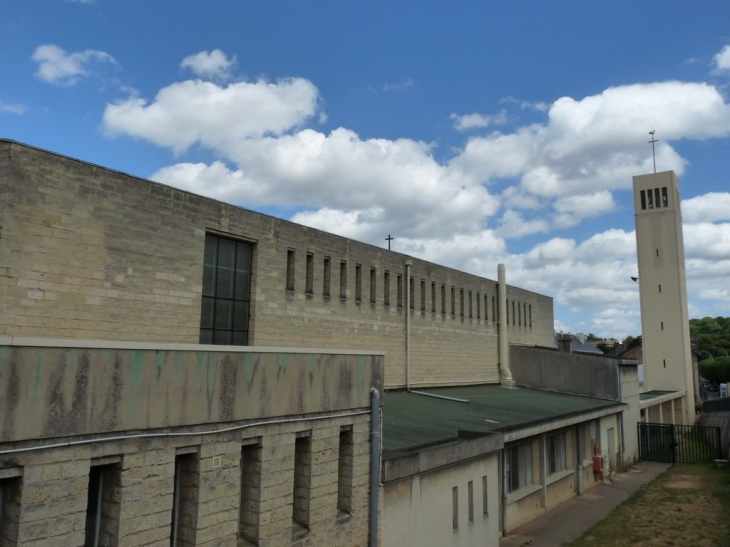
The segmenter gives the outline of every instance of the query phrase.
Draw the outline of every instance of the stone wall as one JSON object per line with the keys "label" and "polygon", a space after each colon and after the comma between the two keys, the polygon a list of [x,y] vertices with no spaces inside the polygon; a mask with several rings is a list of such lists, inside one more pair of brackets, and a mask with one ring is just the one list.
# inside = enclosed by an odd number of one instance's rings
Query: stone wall
{"label": "stone wall", "polygon": [[[497,382],[497,325],[492,300],[496,298],[496,281],[473,275],[144,180],[9,141],[0,141],[0,209],[3,221],[0,239],[0,335],[197,343],[199,337],[204,245],[206,232],[237,238],[253,243],[252,301],[249,345],[384,350],[389,358],[385,384],[396,387],[405,383],[406,316],[411,316],[411,379],[414,384]],[[511,286],[507,290],[509,322],[503,327],[511,342],[544,345],[553,343],[553,299]],[[328,258],[331,270],[329,296],[325,295],[324,262]],[[413,284],[409,292],[405,262],[410,259]],[[406,293],[413,294],[412,310],[406,307]],[[384,292],[386,272],[389,280],[389,293]],[[294,260],[289,280],[287,262]]]}
{"label": "stone wall", "polygon": [[[35,339],[35,346],[1,346],[0,375],[4,404],[0,411],[3,433],[0,443],[0,481],[10,501],[18,499],[17,526],[2,526],[2,534],[17,534],[19,546],[83,545],[94,500],[90,477],[103,484],[101,532],[109,546],[168,545],[174,528],[183,545],[236,546],[256,537],[261,547],[302,544],[358,546],[367,545],[369,506],[370,421],[369,396],[371,387],[382,387],[382,356],[335,355],[323,360],[316,354],[275,353],[272,360],[258,359],[258,366],[273,372],[246,374],[245,352],[212,351],[210,346],[176,350],[164,345],[147,349],[106,347],[56,348]],[[306,498],[309,519],[303,529],[294,527],[295,471],[295,442],[304,435],[310,444],[311,458],[306,462],[309,481],[296,484],[297,498]],[[94,396],[81,397],[78,378],[87,390],[108,401],[104,380],[119,389],[112,406],[105,409],[96,405]],[[221,369],[209,354],[240,357],[230,363],[240,371],[218,382]],[[235,391],[234,403],[227,414],[210,403],[226,401],[218,389],[229,384]],[[352,431],[352,446],[340,455],[341,431]],[[340,493],[342,467],[349,467],[348,490]],[[120,362],[120,375],[107,374],[104,362]],[[256,462],[241,462],[242,454],[250,454],[250,446],[258,446]],[[301,386],[290,374],[305,369],[308,382]],[[347,496],[348,512],[342,513],[342,496]],[[246,386],[256,387],[257,396],[249,395]],[[98,478],[98,466],[104,466],[103,480]],[[185,369],[193,361],[195,374]]]}

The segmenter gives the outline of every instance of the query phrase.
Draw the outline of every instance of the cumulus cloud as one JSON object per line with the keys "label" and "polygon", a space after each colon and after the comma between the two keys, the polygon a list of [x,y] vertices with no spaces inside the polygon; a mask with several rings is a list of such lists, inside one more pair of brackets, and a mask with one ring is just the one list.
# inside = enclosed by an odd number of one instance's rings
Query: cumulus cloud
{"label": "cumulus cloud", "polygon": [[507,113],[505,109],[494,115],[486,115],[475,113],[464,115],[458,115],[454,113],[450,114],[450,119],[454,120],[454,128],[459,131],[464,131],[477,128],[485,128],[491,125],[499,125],[507,122]]}
{"label": "cumulus cloud", "polygon": [[690,224],[706,222],[713,222],[723,220],[730,220],[730,193],[726,192],[714,192],[682,201],[681,206],[683,221],[686,224]]}
{"label": "cumulus cloud", "polygon": [[713,62],[714,68],[718,71],[725,71],[730,70],[730,45],[725,45],[721,51],[716,54],[713,58]]}
{"label": "cumulus cloud", "polygon": [[219,81],[225,81],[231,78],[231,70],[236,62],[236,56],[229,58],[219,48],[212,51],[203,51],[185,58],[181,63],[181,68],[190,70],[198,77]]}
{"label": "cumulus cloud", "polygon": [[105,129],[110,135],[123,134],[147,140],[155,144],[171,148],[177,153],[181,153],[195,143],[231,156],[245,139],[267,135],[279,135],[309,120],[317,112],[318,90],[311,82],[301,78],[290,78],[271,83],[262,79],[255,82],[238,82],[223,86],[199,80],[174,83],[160,90],[152,102],[133,96],[106,107],[103,119]]}
{"label": "cumulus cloud", "polygon": [[119,66],[114,58],[106,52],[95,50],[86,50],[81,52],[69,53],[54,44],[48,44],[37,47],[31,58],[38,63],[36,76],[42,80],[55,85],[66,86],[72,86],[81,78],[90,76],[94,71],[105,65]]}
{"label": "cumulus cloud", "polygon": [[13,104],[4,102],[5,101],[0,100],[0,113],[9,113],[19,115],[23,114],[28,109],[25,105],[18,103]]}

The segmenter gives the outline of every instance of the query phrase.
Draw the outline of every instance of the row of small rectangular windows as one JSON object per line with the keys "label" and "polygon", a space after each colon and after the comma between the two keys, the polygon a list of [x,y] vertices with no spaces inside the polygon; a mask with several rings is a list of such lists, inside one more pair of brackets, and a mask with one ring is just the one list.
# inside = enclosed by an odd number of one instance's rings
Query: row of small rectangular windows
{"label": "row of small rectangular windows", "polygon": [[[457,485],[452,488],[452,521],[454,530],[458,530],[460,522],[459,503],[459,489]],[[475,518],[474,487],[473,481],[468,481],[467,486],[467,517],[470,524],[474,522]],[[482,514],[484,518],[488,517],[488,478],[486,475],[482,477]]]}
{"label": "row of small rectangular windows", "polygon": [[[489,320],[490,297],[486,294],[474,293],[470,290],[459,288],[459,316],[473,318],[482,319],[482,309],[485,321]],[[510,324],[510,303],[511,305],[511,324],[532,329],[532,305],[507,300],[507,323]],[[437,283],[430,282],[430,311],[437,314],[437,304],[440,300],[440,313],[447,316],[447,284],[440,284],[440,299],[437,298]],[[287,260],[286,290],[293,292],[295,288],[295,276],[296,252],[293,248],[287,250]],[[306,258],[305,295],[314,295],[314,255],[308,251]],[[323,281],[322,294],[324,298],[331,297],[331,276],[332,262],[330,257],[323,257]],[[343,260],[340,264],[339,279],[339,295],[341,299],[347,299],[348,263]],[[355,264],[355,302],[362,302],[363,288],[361,264]],[[375,305],[377,289],[377,271],[375,267],[370,267],[369,302]],[[396,274],[396,305],[401,309],[404,305],[403,274]],[[390,307],[390,271],[383,270],[383,304]],[[427,283],[425,279],[420,280],[420,311],[427,312]],[[409,292],[410,308],[416,310],[415,285],[415,278],[409,277]],[[456,286],[450,286],[450,315],[456,318]],[[498,303],[493,295],[491,301],[491,320],[495,323],[498,313]]]}
{"label": "row of small rectangular windows", "polygon": [[640,191],[640,201],[641,209],[643,210],[659,208],[665,208],[669,207],[668,191],[666,186],[661,188],[657,188]]}
{"label": "row of small rectangular windows", "polygon": [[[118,544],[121,509],[122,470],[121,456],[92,461],[89,476],[84,547]],[[198,505],[198,491],[200,480],[200,461],[198,447],[178,450],[175,463],[170,539],[170,547],[181,547],[196,544]],[[240,501],[238,532],[239,539],[258,545],[261,495],[261,438],[244,441],[241,452]],[[311,474],[312,461],[311,431],[296,433],[293,475],[292,514],[292,538],[296,539],[308,535],[310,520]],[[5,478],[0,479],[0,544],[13,546],[18,544],[22,480],[22,469],[16,468],[15,476],[8,477],[8,470],[4,470]],[[340,427],[336,519],[342,519],[351,515],[353,510],[353,426]]]}

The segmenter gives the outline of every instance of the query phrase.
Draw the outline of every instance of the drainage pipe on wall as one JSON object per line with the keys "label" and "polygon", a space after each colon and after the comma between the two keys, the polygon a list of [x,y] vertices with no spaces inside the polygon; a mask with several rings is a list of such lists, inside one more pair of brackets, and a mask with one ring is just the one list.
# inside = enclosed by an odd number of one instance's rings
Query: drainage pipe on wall
{"label": "drainage pipe on wall", "polygon": [[411,305],[411,289],[410,272],[412,261],[409,259],[405,261],[406,271],[406,281],[405,285],[406,289],[406,305],[405,309],[406,317],[406,390],[410,392],[410,348],[411,344],[410,325],[410,319],[411,315],[410,311]]}
{"label": "drainage pipe on wall", "polygon": [[371,435],[370,468],[370,494],[369,547],[377,547],[378,543],[379,489],[380,459],[380,398],[379,391],[375,388],[371,388]]}
{"label": "drainage pipe on wall", "polygon": [[507,336],[507,313],[506,290],[506,277],[504,264],[498,264],[498,299],[499,305],[498,314],[499,318],[498,333],[498,347],[499,357],[500,379],[502,383],[512,384],[513,380],[509,365],[508,337]]}
{"label": "drainage pipe on wall", "polygon": [[575,428],[576,462],[576,470],[577,478],[576,476],[577,488],[577,495],[581,495],[583,492],[583,463],[581,455],[581,425],[576,423]]}
{"label": "drainage pipe on wall", "polygon": [[508,486],[507,463],[507,449],[503,448],[501,451],[502,457],[502,480],[501,513],[502,534],[503,538],[507,536],[507,498]]}

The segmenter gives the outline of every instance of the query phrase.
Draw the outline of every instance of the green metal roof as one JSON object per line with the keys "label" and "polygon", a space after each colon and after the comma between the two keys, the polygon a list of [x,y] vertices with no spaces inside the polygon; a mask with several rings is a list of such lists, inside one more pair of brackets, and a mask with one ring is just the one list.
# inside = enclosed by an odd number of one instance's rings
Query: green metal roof
{"label": "green metal roof", "polygon": [[649,391],[640,393],[640,400],[642,401],[649,400],[673,393],[678,393],[673,390],[653,390]]}
{"label": "green metal roof", "polygon": [[435,445],[497,433],[503,433],[621,404],[616,401],[528,388],[507,389],[496,385],[435,388],[418,390],[433,394],[470,400],[469,404],[429,397],[403,391],[386,391],[383,401],[383,458],[389,459],[401,453],[422,449]]}

